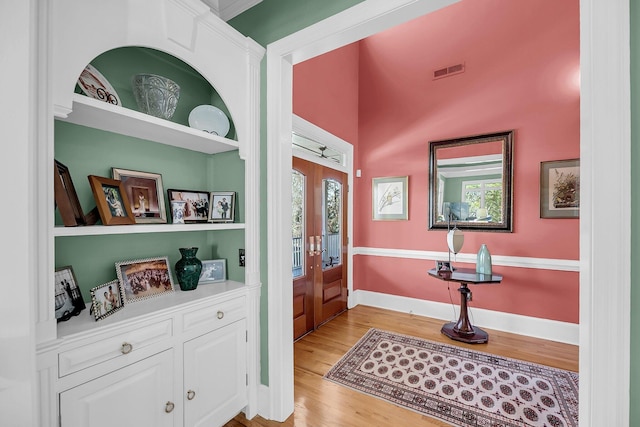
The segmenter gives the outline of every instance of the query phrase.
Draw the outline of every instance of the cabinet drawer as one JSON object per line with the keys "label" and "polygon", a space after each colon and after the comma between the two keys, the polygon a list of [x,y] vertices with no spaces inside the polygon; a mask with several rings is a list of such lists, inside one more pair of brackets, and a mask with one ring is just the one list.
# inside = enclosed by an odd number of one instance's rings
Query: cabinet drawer
{"label": "cabinet drawer", "polygon": [[151,325],[146,325],[139,328],[120,333],[116,333],[72,350],[61,352],[59,355],[59,376],[62,377],[89,367],[115,358],[133,354],[140,349],[168,338],[172,337],[172,320],[168,319]]}
{"label": "cabinet drawer", "polygon": [[184,331],[188,331],[198,329],[214,330],[246,317],[245,311],[246,307],[246,302],[244,297],[242,297],[218,303],[215,303],[205,307],[184,314],[183,321]]}

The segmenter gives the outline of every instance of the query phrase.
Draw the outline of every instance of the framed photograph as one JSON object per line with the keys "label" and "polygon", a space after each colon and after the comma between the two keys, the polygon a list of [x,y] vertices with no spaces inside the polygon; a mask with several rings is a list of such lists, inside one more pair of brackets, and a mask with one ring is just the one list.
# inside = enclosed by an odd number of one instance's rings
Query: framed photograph
{"label": "framed photograph", "polygon": [[120,180],[130,202],[130,208],[134,216],[136,223],[167,223],[167,218],[164,199],[164,192],[161,175],[154,173],[136,171],[118,168],[112,168],[112,175],[113,179]]}
{"label": "framed photograph", "polygon": [[540,218],[579,218],[580,200],[580,172],[579,159],[541,162],[540,195]]}
{"label": "framed photograph", "polygon": [[408,220],[408,176],[402,177],[391,177],[373,178],[372,183],[372,204],[373,220]]}
{"label": "framed photograph", "polygon": [[198,284],[221,282],[226,280],[226,259],[220,259],[216,260],[202,260],[202,271],[199,280]]}
{"label": "framed photograph", "polygon": [[234,222],[235,212],[235,192],[210,192],[210,201],[209,222]]}
{"label": "framed photograph", "polygon": [[122,225],[135,224],[135,219],[131,210],[129,200],[123,186],[121,181],[93,175],[89,175],[88,177],[97,206],[101,221],[105,225]]}
{"label": "framed photograph", "polygon": [[55,270],[55,316],[58,322],[69,320],[72,316],[76,316],[86,307],[73,270],[71,266],[65,266]]}
{"label": "framed photograph", "polygon": [[[210,199],[210,192],[186,190],[169,189],[167,192],[170,205],[172,201],[185,201],[182,210],[183,223],[193,223],[208,222],[209,207]],[[172,210],[172,222],[174,223],[181,222],[179,218],[181,214]]]}
{"label": "framed photograph", "polygon": [[119,262],[115,263],[117,276],[122,286],[125,302],[134,302],[153,297],[174,291],[174,285],[169,266],[168,256],[159,257]]}
{"label": "framed photograph", "polygon": [[91,289],[91,294],[92,310],[96,321],[101,320],[121,309],[124,305],[124,298],[122,288],[118,280],[114,280],[98,286]]}
{"label": "framed photograph", "polygon": [[91,225],[97,223],[98,215],[96,208],[87,215],[84,214],[81,206],[68,168],[56,159],[54,162],[54,182],[55,204],[58,209],[62,219],[64,226],[70,226]]}
{"label": "framed photograph", "polygon": [[436,262],[436,269],[438,272],[442,272],[453,271],[451,265],[450,261],[446,261],[438,260]]}
{"label": "framed photograph", "polygon": [[239,249],[239,266],[241,267],[245,267],[245,249]]}

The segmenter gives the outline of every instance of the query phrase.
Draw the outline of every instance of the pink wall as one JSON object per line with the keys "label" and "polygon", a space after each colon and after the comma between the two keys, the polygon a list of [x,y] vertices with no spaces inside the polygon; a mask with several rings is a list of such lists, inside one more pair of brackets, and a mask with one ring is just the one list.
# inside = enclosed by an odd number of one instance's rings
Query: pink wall
{"label": "pink wall", "polygon": [[[540,161],[579,158],[579,0],[484,0],[461,2],[437,12],[361,41],[359,52],[359,109],[355,167],[362,170],[362,177],[355,180],[354,197],[354,246],[447,252],[445,231],[428,231],[428,169],[429,141],[514,129],[514,233],[465,232],[464,253],[475,253],[485,242],[493,255],[578,260],[579,256],[579,219],[539,219]],[[578,323],[578,273],[496,266],[494,270],[505,277],[501,285],[479,287],[474,294],[474,306],[514,314]],[[357,255],[354,259],[354,288],[449,303],[445,284],[425,274],[434,262]],[[376,177],[409,175],[409,221],[372,221],[371,216],[371,179]],[[434,70],[461,62],[466,64],[466,73],[433,81],[431,75]],[[317,104],[312,115],[330,121],[334,112]],[[297,110],[294,102],[294,111],[306,119],[331,130]],[[311,68],[315,58],[306,64]]]}
{"label": "pink wall", "polygon": [[356,146],[358,138],[358,111],[359,47],[358,43],[353,43],[311,60],[300,63],[294,66],[293,80],[293,110],[295,114]]}

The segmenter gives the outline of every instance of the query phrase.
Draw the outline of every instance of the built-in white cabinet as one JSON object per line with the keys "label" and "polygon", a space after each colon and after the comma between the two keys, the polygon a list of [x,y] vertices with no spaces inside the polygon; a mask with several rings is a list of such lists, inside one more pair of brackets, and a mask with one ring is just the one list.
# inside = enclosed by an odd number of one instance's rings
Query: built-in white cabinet
{"label": "built-in white cabinet", "polygon": [[60,393],[60,415],[61,425],[65,427],[138,427],[142,426],[175,427],[175,398],[173,370],[173,350],[167,350],[143,360]]}
{"label": "built-in white cabinet", "polygon": [[204,427],[222,426],[247,406],[249,389],[247,364],[248,336],[246,309],[248,296],[244,284],[231,282],[221,285],[202,286],[186,296],[168,296],[166,301],[153,301],[148,305],[155,310],[147,316],[126,315],[121,319],[106,321],[104,325],[74,333],[71,326],[64,329],[69,332],[56,353],[58,359],[57,390],[60,408],[59,418],[61,427],[137,427],[141,426]]}
{"label": "built-in white cabinet", "polygon": [[[220,426],[237,414],[239,408],[245,407],[247,385],[245,360],[243,356],[246,351],[246,329],[244,321],[238,321],[228,326],[193,339],[184,344],[184,427],[213,427]],[[222,365],[226,369],[218,369]]]}
{"label": "built-in white cabinet", "polygon": [[[40,208],[38,242],[46,261],[37,266],[38,288],[35,299],[40,416],[41,427],[160,426],[221,426],[242,410],[250,418],[257,414],[259,377],[259,304],[260,295],[259,246],[260,165],[259,156],[259,75],[264,49],[223,22],[201,0],[158,0],[151,6],[138,0],[113,0],[106,6],[103,0],[56,0],[40,11],[48,42],[39,44],[40,76],[47,91],[49,122],[41,126],[38,155],[38,195]],[[80,125],[81,129],[105,131],[153,144],[187,150],[205,158],[235,150],[244,164],[243,221],[237,223],[163,224],[69,227],[55,226],[54,215],[54,120]],[[54,310],[55,291],[54,272],[59,263],[59,241],[73,239],[80,251],[89,238],[119,239],[124,235],[159,236],[171,242],[185,233],[227,233],[237,231],[244,233],[244,280],[201,285],[194,291],[179,290],[147,300],[124,305],[123,309],[97,323],[87,310],[67,321],[56,323]],[[80,72],[100,54],[124,47],[142,47],[163,52],[193,67],[217,92],[231,115],[235,131],[235,139],[219,137],[176,123],[73,93]],[[203,174],[210,180],[211,170]],[[101,251],[99,245],[89,250]],[[148,256],[141,250],[140,259]],[[95,265],[97,271],[106,265]]]}

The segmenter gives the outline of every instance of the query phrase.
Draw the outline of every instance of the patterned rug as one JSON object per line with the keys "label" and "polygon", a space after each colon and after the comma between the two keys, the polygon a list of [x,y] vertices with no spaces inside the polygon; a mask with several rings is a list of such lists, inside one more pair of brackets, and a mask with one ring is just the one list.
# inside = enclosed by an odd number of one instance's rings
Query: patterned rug
{"label": "patterned rug", "polygon": [[371,328],[358,342],[323,378],[457,426],[547,426],[578,427],[578,373],[499,356]]}

